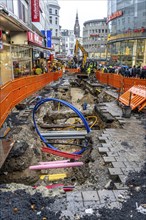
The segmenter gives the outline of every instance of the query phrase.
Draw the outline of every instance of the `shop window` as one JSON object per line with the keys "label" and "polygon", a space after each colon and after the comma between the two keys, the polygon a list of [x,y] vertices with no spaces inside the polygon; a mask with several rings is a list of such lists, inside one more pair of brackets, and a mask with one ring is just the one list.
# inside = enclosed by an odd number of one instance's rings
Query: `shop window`
{"label": "shop window", "polygon": [[14,77],[15,78],[31,74],[31,50],[29,48],[17,46],[12,46],[11,50],[12,54],[13,67]]}
{"label": "shop window", "polygon": [[3,45],[3,50],[0,50],[0,59],[1,57],[0,64],[0,85],[1,85],[11,80],[12,80],[12,76],[11,59],[10,47],[5,45]]}

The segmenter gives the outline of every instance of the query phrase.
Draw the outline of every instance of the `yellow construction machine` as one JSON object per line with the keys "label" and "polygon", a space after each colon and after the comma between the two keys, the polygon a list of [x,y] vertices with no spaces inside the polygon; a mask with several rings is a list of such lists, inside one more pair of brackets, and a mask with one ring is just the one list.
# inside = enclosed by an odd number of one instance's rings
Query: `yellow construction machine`
{"label": "yellow construction machine", "polygon": [[79,40],[76,40],[76,42],[74,50],[74,61],[77,62],[78,60],[78,50],[80,49],[83,55],[82,63],[81,67],[83,68],[81,69],[84,69],[88,55],[88,53],[80,43]]}

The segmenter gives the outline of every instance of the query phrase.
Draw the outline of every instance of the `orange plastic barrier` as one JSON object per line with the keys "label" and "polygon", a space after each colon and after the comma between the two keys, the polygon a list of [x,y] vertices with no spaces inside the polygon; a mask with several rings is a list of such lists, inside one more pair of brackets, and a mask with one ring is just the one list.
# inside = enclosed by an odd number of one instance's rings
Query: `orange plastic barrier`
{"label": "orange plastic barrier", "polygon": [[35,92],[42,88],[49,83],[53,81],[58,80],[61,76],[62,78],[62,71],[58,71],[56,72],[50,72],[45,74],[39,75],[28,76],[17,79],[14,80],[0,87],[0,127],[2,126],[12,108],[23,100],[31,95]]}
{"label": "orange plastic barrier", "polygon": [[130,106],[132,110],[136,109],[137,107],[139,112],[140,111],[146,106],[146,86],[137,85],[132,87],[131,88],[119,97],[119,101],[123,103],[124,105],[129,106]]}
{"label": "orange plastic barrier", "polygon": [[78,68],[72,68],[74,69],[69,68],[65,68],[65,70],[71,73],[76,73],[80,72],[80,69]]}
{"label": "orange plastic barrier", "polygon": [[133,78],[132,76],[131,78],[123,77],[123,76],[119,74],[109,73],[103,73],[102,71],[98,70],[97,69],[96,76],[97,80],[103,84],[105,84],[111,86],[115,88],[120,89],[125,92],[126,91],[132,87],[132,86],[137,85],[144,85],[145,87],[146,83],[146,79]]}

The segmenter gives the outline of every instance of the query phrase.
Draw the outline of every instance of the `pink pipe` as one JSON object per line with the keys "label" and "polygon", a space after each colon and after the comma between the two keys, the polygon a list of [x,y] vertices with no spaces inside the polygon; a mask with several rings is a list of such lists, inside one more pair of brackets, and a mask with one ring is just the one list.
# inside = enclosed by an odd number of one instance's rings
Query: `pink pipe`
{"label": "pink pipe", "polygon": [[29,169],[32,170],[36,170],[47,169],[62,168],[72,167],[81,166],[83,165],[83,162],[70,162],[72,163],[67,162],[69,163],[64,163],[52,164],[40,165],[30,166]]}
{"label": "pink pipe", "polygon": [[68,160],[62,160],[58,161],[52,161],[44,162],[40,162],[38,163],[42,165],[49,164],[54,164],[58,163],[56,164],[61,163],[65,163],[70,161]]}

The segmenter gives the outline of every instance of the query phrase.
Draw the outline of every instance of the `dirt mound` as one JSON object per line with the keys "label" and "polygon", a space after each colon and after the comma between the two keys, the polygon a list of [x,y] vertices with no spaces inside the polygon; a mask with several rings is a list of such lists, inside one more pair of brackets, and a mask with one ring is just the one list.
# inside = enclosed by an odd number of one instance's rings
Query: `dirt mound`
{"label": "dirt mound", "polygon": [[54,198],[42,197],[41,193],[36,192],[35,194],[30,196],[31,195],[27,193],[23,190],[18,190],[14,192],[4,192],[0,194],[0,200],[2,201],[0,204],[1,216],[1,220],[9,219],[10,220],[14,220],[18,219],[25,220],[31,220],[33,219],[38,220],[42,219],[47,220],[47,219],[58,220],[60,215],[60,212],[52,212],[50,208],[49,207],[55,200]]}

